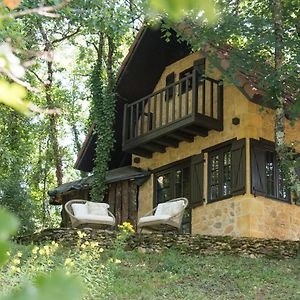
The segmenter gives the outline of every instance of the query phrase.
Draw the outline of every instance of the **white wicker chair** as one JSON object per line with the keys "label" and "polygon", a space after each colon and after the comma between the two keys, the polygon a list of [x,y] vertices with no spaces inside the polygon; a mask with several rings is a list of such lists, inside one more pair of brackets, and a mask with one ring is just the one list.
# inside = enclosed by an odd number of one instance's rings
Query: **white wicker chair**
{"label": "white wicker chair", "polygon": [[177,198],[166,202],[158,204],[159,205],[139,219],[137,226],[139,232],[141,232],[143,228],[156,231],[160,231],[179,230],[181,226],[183,217],[184,211],[188,204],[188,200],[185,198]]}
{"label": "white wicker chair", "polygon": [[73,228],[82,227],[96,227],[111,226],[115,226],[116,221],[114,215],[108,210],[109,206],[107,203],[98,203],[80,199],[69,200],[65,205],[65,209],[70,218],[71,224]]}

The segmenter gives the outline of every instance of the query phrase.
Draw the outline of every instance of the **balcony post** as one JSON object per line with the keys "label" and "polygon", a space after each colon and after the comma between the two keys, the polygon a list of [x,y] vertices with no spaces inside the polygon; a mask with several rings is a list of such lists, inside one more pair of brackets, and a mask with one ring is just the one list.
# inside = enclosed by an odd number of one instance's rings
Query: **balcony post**
{"label": "balcony post", "polygon": [[128,126],[131,126],[132,124],[127,123],[127,116],[128,106],[127,102],[124,106],[123,119],[123,137],[122,142],[123,146],[124,146],[128,138]]}
{"label": "balcony post", "polygon": [[221,79],[218,83],[218,87],[217,102],[217,118],[220,123],[220,124],[223,129],[223,82]]}
{"label": "balcony post", "polygon": [[198,73],[196,69],[193,69],[192,76],[192,116],[195,117],[198,111]]}

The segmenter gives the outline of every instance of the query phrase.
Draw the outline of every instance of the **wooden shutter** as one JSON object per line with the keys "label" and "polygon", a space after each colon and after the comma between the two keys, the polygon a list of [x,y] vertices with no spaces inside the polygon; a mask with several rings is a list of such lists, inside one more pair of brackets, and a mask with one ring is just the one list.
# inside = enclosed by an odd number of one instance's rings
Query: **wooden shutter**
{"label": "wooden shutter", "polygon": [[266,153],[267,149],[266,148],[262,142],[257,140],[251,139],[250,141],[251,163],[251,190],[254,195],[266,195],[267,191],[266,182],[266,171],[265,173]]}
{"label": "wooden shutter", "polygon": [[194,68],[196,68],[199,73],[200,76],[205,74],[205,58],[202,58],[193,62],[195,63],[193,64]]}
{"label": "wooden shutter", "polygon": [[[173,72],[169,74],[168,74],[166,78],[166,86],[167,86],[175,82],[175,73]],[[167,97],[169,98],[173,96],[174,91],[174,87],[170,87],[167,92],[166,99]]]}
{"label": "wooden shutter", "polygon": [[231,153],[232,157],[231,161],[232,169],[231,167],[232,174],[231,179],[232,177],[231,187],[232,191],[232,195],[234,195],[245,194],[246,190],[246,140],[244,139],[239,139],[241,140],[233,141],[231,149]]}
{"label": "wooden shutter", "polygon": [[191,207],[192,207],[203,204],[203,196],[204,184],[203,180],[204,176],[204,154],[202,153],[198,155],[196,155],[191,157],[191,197],[190,201],[191,203]]}

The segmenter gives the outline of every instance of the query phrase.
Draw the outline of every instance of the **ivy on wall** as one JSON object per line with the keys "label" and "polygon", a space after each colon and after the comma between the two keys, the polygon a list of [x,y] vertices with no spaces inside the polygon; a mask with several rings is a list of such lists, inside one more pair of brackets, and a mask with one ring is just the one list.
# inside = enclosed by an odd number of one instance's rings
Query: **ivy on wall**
{"label": "ivy on wall", "polygon": [[110,156],[114,141],[113,123],[115,115],[115,98],[112,86],[105,85],[101,77],[102,69],[102,63],[97,62],[93,69],[91,79],[91,89],[93,101],[93,115],[96,125],[95,134],[97,135],[95,159],[93,173],[94,177],[91,196],[93,201],[98,202],[103,201],[105,190],[105,184],[106,172],[108,169],[108,164],[110,160]]}

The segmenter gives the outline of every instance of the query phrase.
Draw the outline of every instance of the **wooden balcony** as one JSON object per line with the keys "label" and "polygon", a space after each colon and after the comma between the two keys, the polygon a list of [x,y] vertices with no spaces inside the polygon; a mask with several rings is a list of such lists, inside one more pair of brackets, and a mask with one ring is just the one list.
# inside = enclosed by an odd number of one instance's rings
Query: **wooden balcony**
{"label": "wooden balcony", "polygon": [[199,75],[198,71],[195,68],[192,73],[174,83],[169,85],[162,89],[130,104],[125,104],[124,110],[123,131],[123,150],[144,157],[151,157],[153,152],[165,152],[166,147],[178,147],[179,142],[184,141],[189,142],[193,142],[195,136],[207,136],[209,130],[223,130],[223,85],[222,81]]}

